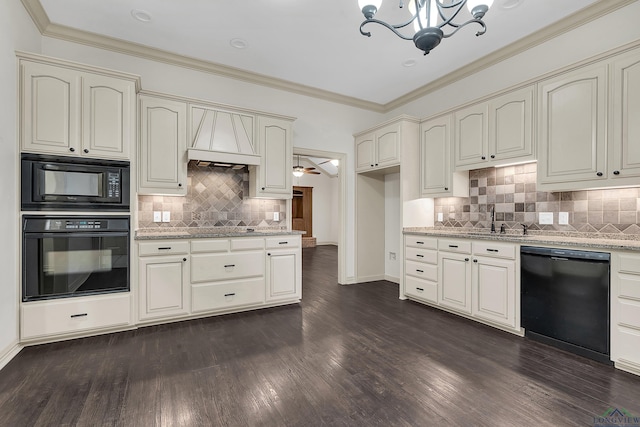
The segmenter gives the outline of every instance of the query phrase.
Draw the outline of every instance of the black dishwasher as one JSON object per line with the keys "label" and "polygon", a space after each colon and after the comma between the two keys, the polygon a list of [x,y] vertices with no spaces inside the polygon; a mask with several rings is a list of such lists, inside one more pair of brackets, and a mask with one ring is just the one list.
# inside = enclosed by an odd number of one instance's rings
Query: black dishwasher
{"label": "black dishwasher", "polygon": [[521,251],[521,323],[526,336],[601,362],[610,363],[609,352],[609,333],[610,315],[609,311],[610,277],[610,253],[522,246]]}

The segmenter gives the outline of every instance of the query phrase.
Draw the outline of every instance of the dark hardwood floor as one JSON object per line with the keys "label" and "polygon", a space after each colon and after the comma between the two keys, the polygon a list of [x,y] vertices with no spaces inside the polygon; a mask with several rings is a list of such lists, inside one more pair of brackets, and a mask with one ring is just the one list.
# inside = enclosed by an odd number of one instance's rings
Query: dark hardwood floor
{"label": "dark hardwood floor", "polygon": [[296,305],[144,328],[133,331],[26,348],[0,372],[0,426],[314,426],[318,425],[355,426],[594,426],[594,418],[614,406],[640,416],[640,377],[413,302],[399,300],[397,285],[384,281],[348,286],[337,285],[337,252],[335,247],[324,246],[303,250],[303,302]]}

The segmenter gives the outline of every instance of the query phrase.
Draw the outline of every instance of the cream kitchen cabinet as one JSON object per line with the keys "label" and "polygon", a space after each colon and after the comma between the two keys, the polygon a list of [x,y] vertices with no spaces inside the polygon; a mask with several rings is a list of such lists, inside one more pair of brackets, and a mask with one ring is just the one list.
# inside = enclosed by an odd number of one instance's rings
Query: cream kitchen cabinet
{"label": "cream kitchen cabinet", "polygon": [[611,323],[610,356],[616,367],[636,374],[640,376],[640,256],[636,253],[622,252],[612,253],[611,264]]}
{"label": "cream kitchen cabinet", "polygon": [[516,287],[517,276],[516,271],[516,245],[512,244],[487,241],[473,241],[472,246],[472,316],[487,321],[512,329],[516,329],[517,316],[519,319],[519,311],[516,303],[518,291]]}
{"label": "cream kitchen cabinet", "polygon": [[452,128],[452,118],[450,114],[425,121],[420,124],[420,188],[422,197],[469,197],[469,187],[468,172],[452,172],[451,148],[452,144],[451,132]]}
{"label": "cream kitchen cabinet", "polygon": [[25,152],[112,159],[130,159],[130,150],[136,139],[136,77],[88,67],[85,67],[96,72],[90,72],[78,65],[61,61],[48,63],[29,56],[20,60],[21,92],[20,100],[21,142],[21,149]]}
{"label": "cream kitchen cabinet", "polygon": [[406,296],[428,302],[434,304],[438,304],[438,262],[437,239],[419,236],[407,235],[405,238],[405,280],[404,284]]}
{"label": "cream kitchen cabinet", "polygon": [[538,191],[559,191],[595,187],[606,185],[608,175],[607,164],[607,140],[608,67],[606,62],[599,62],[546,80],[538,84],[538,144]]}
{"label": "cream kitchen cabinet", "polygon": [[481,103],[467,107],[455,112],[455,154],[454,161],[456,170],[466,170],[506,164],[516,162],[535,161],[535,146],[533,142],[533,114],[534,90],[533,85],[513,91],[508,92]]}
{"label": "cream kitchen cabinet", "polygon": [[138,253],[139,257],[138,266],[139,279],[138,284],[138,317],[141,322],[186,316],[190,313],[189,303],[190,299],[189,274],[189,241],[166,240],[164,241],[142,242],[138,244]]}
{"label": "cream kitchen cabinet", "polygon": [[466,240],[438,239],[438,265],[439,269],[438,274],[438,301],[439,305],[469,315],[472,313],[472,303],[471,280],[472,276],[471,265],[471,242]]}
{"label": "cream kitchen cabinet", "polygon": [[292,162],[293,158],[292,147],[292,125],[291,120],[272,117],[257,116],[257,147],[258,153],[261,157],[260,166],[250,166],[249,169],[252,176],[250,180],[250,197],[259,197],[279,199],[290,199],[292,195]]}
{"label": "cream kitchen cabinet", "polygon": [[148,95],[140,95],[140,144],[138,194],[146,194],[187,195],[187,105],[183,101]]}
{"label": "cream kitchen cabinet", "polygon": [[400,164],[401,123],[397,121],[363,134],[356,135],[355,142],[356,172],[363,172],[386,168],[392,166],[396,166]]}
{"label": "cream kitchen cabinet", "polygon": [[301,235],[290,235],[292,236],[272,237],[266,239],[266,302],[275,302],[283,300],[301,299],[302,295],[302,260],[301,239]]}
{"label": "cream kitchen cabinet", "polygon": [[626,53],[615,59],[611,64],[612,82],[612,98],[609,146],[609,179],[612,185],[637,185],[640,174],[640,118],[640,50],[638,49]]}

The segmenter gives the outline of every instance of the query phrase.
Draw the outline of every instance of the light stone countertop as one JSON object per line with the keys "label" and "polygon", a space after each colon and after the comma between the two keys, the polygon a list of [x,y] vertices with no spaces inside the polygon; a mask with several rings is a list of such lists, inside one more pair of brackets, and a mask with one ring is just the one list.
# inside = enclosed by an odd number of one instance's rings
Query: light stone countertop
{"label": "light stone countertop", "polygon": [[575,247],[589,249],[600,249],[640,251],[640,235],[609,234],[569,232],[529,231],[524,237],[521,233],[516,233],[512,230],[506,234],[491,234],[489,230],[464,228],[447,228],[416,227],[412,228],[404,228],[403,234],[439,237],[463,238],[498,241],[513,242],[528,245],[541,245]]}
{"label": "light stone countertop", "polygon": [[187,239],[214,238],[244,237],[261,237],[291,235],[303,235],[307,232],[295,230],[271,229],[257,228],[255,229],[243,227],[211,227],[207,228],[166,228],[140,229],[136,230],[134,240]]}

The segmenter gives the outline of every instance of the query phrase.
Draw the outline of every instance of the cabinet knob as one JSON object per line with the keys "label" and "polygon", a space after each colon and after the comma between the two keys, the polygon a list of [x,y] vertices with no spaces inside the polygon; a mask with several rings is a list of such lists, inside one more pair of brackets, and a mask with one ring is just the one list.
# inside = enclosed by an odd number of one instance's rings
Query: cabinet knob
{"label": "cabinet knob", "polygon": [[265,187],[261,187],[261,190],[264,191],[265,189]]}
{"label": "cabinet knob", "polygon": [[476,259],[474,259],[473,262],[476,263],[479,261]]}
{"label": "cabinet knob", "polygon": [[75,152],[75,148],[71,147],[69,149],[70,152]]}
{"label": "cabinet knob", "polygon": [[493,159],[495,159],[495,155],[493,155],[489,156]]}
{"label": "cabinet knob", "polygon": [[468,262],[469,260],[469,258],[465,258],[465,262]]}
{"label": "cabinet knob", "polygon": [[601,172],[597,172],[596,176],[597,175],[599,177],[603,176],[603,173]]}
{"label": "cabinet knob", "polygon": [[377,162],[375,165],[376,166],[378,166]]}
{"label": "cabinet knob", "polygon": [[180,183],[178,183],[178,187],[182,187],[182,184]]}
{"label": "cabinet knob", "polygon": [[448,191],[448,187],[444,187],[444,190],[447,191]]}
{"label": "cabinet knob", "polygon": [[183,262],[184,260],[186,263],[187,259],[188,258],[183,258]]}
{"label": "cabinet knob", "polygon": [[271,253],[267,253],[267,256],[271,256]]}
{"label": "cabinet knob", "polygon": [[89,150],[85,148],[83,151],[85,153],[89,153]]}
{"label": "cabinet knob", "polygon": [[619,175],[620,173],[620,171],[616,170],[614,171],[613,172],[614,175]]}
{"label": "cabinet knob", "polygon": [[482,156],[481,158],[482,160],[486,160],[486,156]]}

